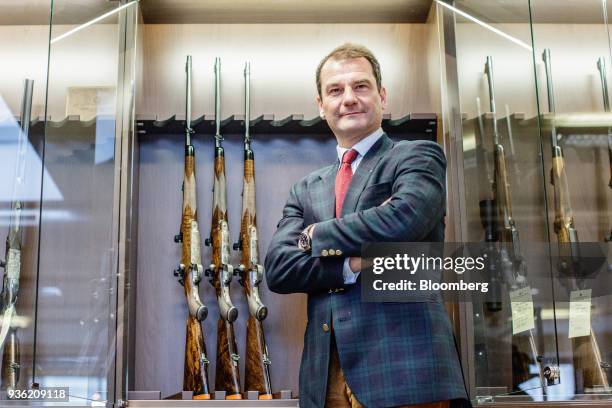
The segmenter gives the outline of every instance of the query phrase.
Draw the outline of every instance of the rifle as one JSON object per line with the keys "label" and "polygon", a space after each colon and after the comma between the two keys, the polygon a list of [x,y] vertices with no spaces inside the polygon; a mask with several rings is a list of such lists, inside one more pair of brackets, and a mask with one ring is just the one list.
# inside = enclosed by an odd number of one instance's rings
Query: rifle
{"label": "rifle", "polygon": [[[604,57],[600,57],[597,62],[597,67],[599,71],[602,88],[602,92],[604,108],[605,112],[610,113],[610,104],[608,91],[606,66]],[[612,189],[612,127],[608,127],[608,132],[607,137],[608,147],[609,161],[610,173],[611,175],[608,186]],[[605,237],[605,241],[608,242],[612,241],[612,228],[609,236]]]}
{"label": "rifle", "polygon": [[208,378],[208,362],[202,325],[208,313],[207,307],[203,305],[199,295],[199,284],[201,280],[203,269],[201,261],[201,254],[200,235],[197,218],[195,167],[195,149],[191,142],[191,136],[195,133],[191,126],[191,76],[192,60],[191,56],[187,56],[186,65],[186,110],[185,133],[185,152],[183,194],[182,217],[180,232],[174,239],[176,243],[182,243],[182,253],[181,262],[174,272],[174,276],[178,277],[179,284],[183,285],[188,307],[186,335],[183,390],[193,391],[194,399],[210,399],[210,394]]}
{"label": "rifle", "polygon": [[[553,117],[551,126],[552,163],[551,174],[551,182],[554,188],[554,209],[555,213],[554,228],[559,244],[560,259],[569,259],[571,262],[563,262],[559,265],[562,272],[567,273],[573,268],[576,279],[567,279],[571,290],[576,290],[580,287],[578,281],[579,269],[578,233],[575,227],[562,148],[558,144],[558,139]],[[607,392],[609,384],[605,370],[607,363],[603,362],[596,337],[591,327],[589,336],[576,337],[572,339],[573,360],[577,378],[579,372],[583,371],[582,384],[591,388],[596,385],[601,384]],[[554,115],[555,109],[550,50],[546,48],[542,55],[545,66],[549,112]]]}
{"label": "rifle", "polygon": [[[499,256],[499,264],[502,274],[513,290],[527,286],[526,276],[527,272],[526,265],[521,252],[519,237],[512,213],[512,204],[510,188],[508,178],[504,148],[501,143],[497,126],[492,57],[487,56],[485,67],[485,72],[487,76],[490,106],[490,110],[493,116],[494,167],[493,186],[494,201],[496,205],[497,235],[501,244],[498,252]],[[533,329],[529,329],[529,345],[532,355],[533,361],[537,367],[540,383],[543,390],[545,389],[544,372],[541,366],[542,357],[538,352]]]}
{"label": "rifle", "polygon": [[238,268],[241,283],[248,301],[249,315],[247,323],[245,377],[245,391],[259,391],[259,399],[273,399],[270,375],[270,361],[264,336],[263,321],[267,316],[268,310],[260,298],[259,287],[263,277],[264,269],[259,262],[258,235],[256,223],[256,196],[254,162],[254,153],[251,148],[250,121],[250,63],[246,62],[244,71],[245,83],[245,119],[243,196],[240,237],[239,242],[234,244],[234,249],[242,251],[241,262]]}
{"label": "rifle", "polygon": [[2,387],[6,390],[14,390],[19,382],[20,372],[20,350],[16,327],[13,327],[12,321],[16,314],[16,307],[19,291],[19,283],[21,272],[21,260],[22,238],[21,213],[23,209],[23,203],[21,199],[25,186],[24,181],[26,160],[25,156],[29,138],[34,80],[25,79],[21,108],[20,129],[18,136],[17,147],[15,180],[8,235],[6,241],[5,261],[0,261],[0,267],[4,268],[3,287],[0,296],[2,303],[2,326],[0,330],[0,345],[3,349],[1,376]]}
{"label": "rifle", "polygon": [[234,271],[230,261],[230,243],[227,210],[225,168],[224,148],[222,146],[223,139],[220,133],[221,118],[220,101],[220,59],[216,57],[214,66],[215,76],[215,122],[216,126],[215,141],[214,170],[213,199],[213,209],[210,238],[205,241],[207,246],[212,245],[212,262],[206,272],[215,290],[220,314],[217,327],[217,346],[215,391],[226,391],[226,399],[242,399],[240,388],[239,359],[233,325],[238,315],[238,310],[232,303],[230,296],[230,285]]}
{"label": "rifle", "polygon": [[[479,200],[480,219],[485,233],[484,240],[486,243],[487,259],[492,260],[496,259],[496,249],[495,242],[498,242],[496,219],[496,204],[493,198],[487,197]],[[489,262],[489,270],[490,290],[487,294],[486,303],[487,310],[491,312],[497,312],[502,310],[501,289],[502,284],[499,269],[494,262]],[[480,175],[486,177],[486,182],[493,185],[493,178],[489,162],[489,156],[485,146],[485,131],[479,96],[476,100],[478,120],[479,138],[479,142],[477,145],[477,159],[485,164],[485,173]],[[481,179],[479,182],[479,189],[484,184]],[[485,195],[481,193],[481,197]]]}

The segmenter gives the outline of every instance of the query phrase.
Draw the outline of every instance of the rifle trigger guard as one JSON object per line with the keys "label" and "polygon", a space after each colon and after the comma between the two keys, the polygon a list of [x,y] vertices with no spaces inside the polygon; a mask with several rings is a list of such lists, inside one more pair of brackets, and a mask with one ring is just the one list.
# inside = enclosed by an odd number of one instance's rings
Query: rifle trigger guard
{"label": "rifle trigger guard", "polygon": [[233,270],[236,272],[234,272],[239,278],[239,282],[241,286],[244,286],[245,282],[243,278],[243,274],[246,268],[247,267],[243,264],[241,264],[236,268]]}
{"label": "rifle trigger guard", "polygon": [[193,272],[192,279],[192,281],[194,285],[198,285],[200,282],[202,277],[203,271],[203,266],[200,264],[193,264],[192,263],[191,268]]}
{"label": "rifle trigger guard", "polygon": [[178,278],[178,282],[182,285],[184,285],[185,267],[185,265],[183,264],[179,264],[179,266],[174,270],[173,275]]}
{"label": "rifle trigger guard", "polygon": [[222,275],[222,283],[225,285],[229,285],[231,281],[234,274],[236,273],[232,265],[225,265],[223,269],[224,273]]}

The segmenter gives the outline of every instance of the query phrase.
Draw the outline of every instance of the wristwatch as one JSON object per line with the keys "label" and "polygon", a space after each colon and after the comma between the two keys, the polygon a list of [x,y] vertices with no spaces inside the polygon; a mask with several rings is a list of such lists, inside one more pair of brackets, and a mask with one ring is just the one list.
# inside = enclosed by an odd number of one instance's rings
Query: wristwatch
{"label": "wristwatch", "polygon": [[312,245],[312,240],[310,236],[310,232],[313,226],[309,226],[301,232],[299,236],[298,235],[298,240],[297,245],[300,250],[304,252],[308,252],[311,251]]}

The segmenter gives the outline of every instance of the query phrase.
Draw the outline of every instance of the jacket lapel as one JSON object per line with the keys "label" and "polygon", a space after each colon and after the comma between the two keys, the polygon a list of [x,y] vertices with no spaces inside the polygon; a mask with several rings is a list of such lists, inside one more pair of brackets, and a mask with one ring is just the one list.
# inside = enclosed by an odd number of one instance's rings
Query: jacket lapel
{"label": "jacket lapel", "polygon": [[309,190],[315,222],[318,222],[334,218],[335,216],[335,182],[337,171],[338,171],[339,161],[337,161],[335,165],[329,167],[328,171],[322,175],[320,177],[317,181],[315,181]]}
{"label": "jacket lapel", "polygon": [[[370,148],[359,164],[356,171],[353,175],[343,204],[342,215],[344,215],[355,212],[359,198],[366,186],[371,174],[372,170],[383,156],[385,152],[391,148],[393,144],[392,140],[384,133],[379,140]],[[332,184],[332,194],[334,194],[334,184]]]}

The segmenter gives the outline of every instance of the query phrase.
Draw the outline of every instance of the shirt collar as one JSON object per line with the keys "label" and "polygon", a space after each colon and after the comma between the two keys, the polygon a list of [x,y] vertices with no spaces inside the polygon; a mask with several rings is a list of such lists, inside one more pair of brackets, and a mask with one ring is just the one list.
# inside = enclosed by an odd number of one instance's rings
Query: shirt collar
{"label": "shirt collar", "polygon": [[[378,129],[351,147],[358,152],[358,157],[364,157],[369,150],[380,138],[384,133],[383,128],[378,128]],[[336,148],[339,161],[341,162],[344,154],[349,149],[338,146]]]}

